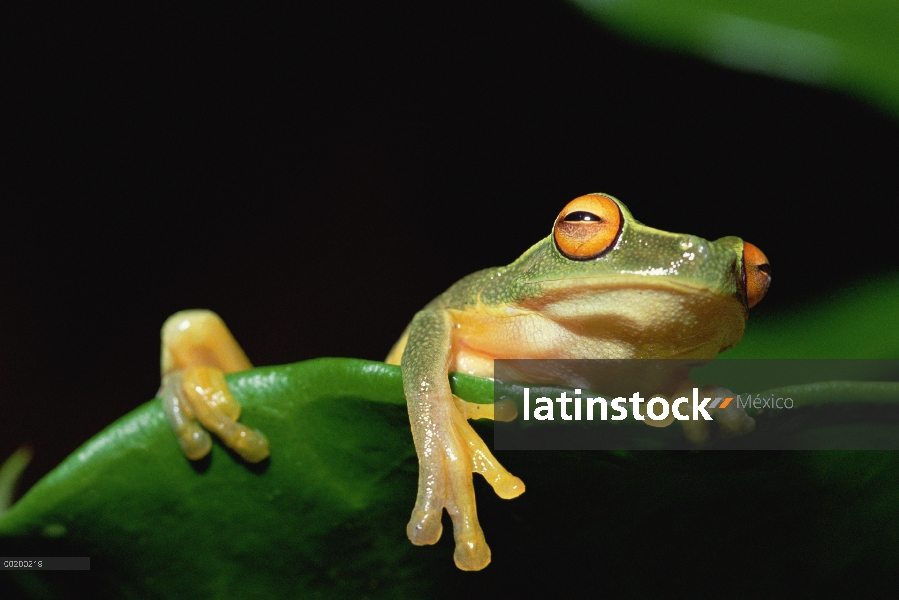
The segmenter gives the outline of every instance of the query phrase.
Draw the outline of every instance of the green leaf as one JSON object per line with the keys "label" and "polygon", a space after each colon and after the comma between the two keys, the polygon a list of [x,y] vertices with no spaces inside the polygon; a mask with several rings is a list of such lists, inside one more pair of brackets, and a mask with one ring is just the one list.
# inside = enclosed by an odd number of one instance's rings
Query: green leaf
{"label": "green leaf", "polygon": [[866,98],[895,116],[899,115],[899,3],[889,0],[856,0],[849,2],[799,2],[788,0],[758,0],[751,2],[735,0],[570,0],[576,5],[595,18],[626,35],[662,46],[688,52],[721,65],[817,85],[837,88]]}
{"label": "green leaf", "polygon": [[[414,549],[405,537],[405,523],[416,489],[417,463],[410,437],[399,368],[369,361],[342,359],[320,359],[280,367],[260,368],[228,377],[229,385],[244,408],[242,421],[265,431],[276,448],[270,460],[251,467],[216,443],[209,458],[192,464],[182,456],[157,399],[142,406],[98,434],[41,481],[0,520],[6,555],[47,555],[49,551],[82,552],[92,557],[94,593],[102,596],[178,594],[198,598],[237,592],[242,596],[286,597],[315,591],[320,597],[375,597],[424,592],[428,579],[422,575],[429,563],[409,559]],[[483,402],[492,401],[492,382],[456,375],[453,386],[460,393]]]}
{"label": "green leaf", "polygon": [[864,281],[854,282],[814,304],[782,313],[765,315],[751,315],[743,340],[736,347],[721,355],[728,358],[899,358],[899,303],[895,302],[899,294],[899,273],[884,275]]}
{"label": "green leaf", "polygon": [[0,514],[6,512],[11,504],[16,481],[30,462],[32,455],[31,449],[27,447],[22,447],[0,465]]}
{"label": "green leaf", "polygon": [[[855,589],[858,569],[873,578],[891,576],[899,555],[899,454],[892,452],[505,452],[497,457],[529,486],[522,498],[500,501],[480,478],[475,478],[479,514],[495,559],[483,573],[461,573],[452,564],[452,535],[448,526],[436,547],[414,548],[405,537],[405,525],[415,497],[417,464],[404,403],[399,369],[379,363],[347,359],[318,359],[297,364],[257,369],[229,376],[229,383],[244,408],[242,422],[265,431],[272,443],[272,458],[259,465],[248,465],[216,443],[209,458],[193,465],[181,455],[158,401],[149,402],[108,427],[47,475],[0,519],[0,547],[4,556],[91,556],[91,572],[0,572],[0,594],[25,593],[30,597],[263,597],[370,598],[514,595],[555,588],[559,577],[595,586],[597,565],[615,566],[602,590],[620,589],[635,597],[659,596],[658,576],[670,590],[690,597],[710,588],[742,590],[747,597],[773,595],[804,576],[809,594]],[[886,300],[899,294],[899,277],[887,277],[842,294],[798,316],[777,317],[747,335],[755,356],[781,352],[769,338],[797,336],[797,350],[824,338],[841,318],[857,318],[858,327],[841,329],[857,355],[896,356],[895,347],[881,340],[895,337],[896,309]],[[493,382],[454,375],[454,391],[470,401],[491,402]],[[763,576],[747,577],[740,561],[762,560],[766,560]],[[476,427],[490,445],[493,428],[478,421]],[[697,572],[714,559],[723,566]],[[652,564],[653,579],[641,575]],[[837,354],[836,344],[820,352]]]}

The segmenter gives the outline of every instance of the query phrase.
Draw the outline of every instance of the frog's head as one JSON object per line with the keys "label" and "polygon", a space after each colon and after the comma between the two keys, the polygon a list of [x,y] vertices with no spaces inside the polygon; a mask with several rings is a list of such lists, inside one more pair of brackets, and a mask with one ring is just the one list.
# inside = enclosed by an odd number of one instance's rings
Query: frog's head
{"label": "frog's head", "polygon": [[770,284],[770,267],[764,254],[753,245],[731,235],[712,242],[693,235],[671,233],[645,226],[634,218],[624,204],[607,194],[588,194],[571,201],[556,218],[552,235],[537,244],[517,262],[521,305],[533,307],[558,322],[590,331],[594,337],[609,337],[633,345],[636,355],[710,357],[734,345],[742,336],[749,308],[760,302]]}

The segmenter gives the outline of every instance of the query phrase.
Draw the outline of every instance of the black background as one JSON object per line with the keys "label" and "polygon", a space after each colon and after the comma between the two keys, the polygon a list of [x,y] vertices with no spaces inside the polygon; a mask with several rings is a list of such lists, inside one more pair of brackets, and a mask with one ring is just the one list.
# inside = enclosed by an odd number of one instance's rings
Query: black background
{"label": "black background", "polygon": [[713,238],[736,234],[762,247],[774,266],[774,288],[756,311],[786,310],[838,287],[895,267],[893,218],[899,137],[896,121],[856,99],[810,87],[728,70],[619,39],[562,2],[454,2],[440,3],[320,3],[276,9],[210,7],[207,11],[120,8],[101,13],[21,4],[8,15],[2,46],[5,75],[0,230],[0,457],[27,441],[38,453],[24,480],[27,487],[94,433],[154,395],[158,382],[158,330],[166,316],[183,308],[206,307],[220,312],[255,364],[279,364],[325,355],[382,359],[415,311],[463,275],[487,266],[509,263],[548,231],[566,201],[593,190],[613,193],[647,225]]}

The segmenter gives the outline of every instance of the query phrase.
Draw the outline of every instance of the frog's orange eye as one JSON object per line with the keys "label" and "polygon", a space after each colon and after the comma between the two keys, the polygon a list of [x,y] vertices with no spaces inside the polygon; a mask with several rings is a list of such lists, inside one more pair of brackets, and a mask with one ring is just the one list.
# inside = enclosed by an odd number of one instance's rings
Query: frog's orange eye
{"label": "frog's orange eye", "polygon": [[599,194],[590,194],[574,199],[564,208],[556,220],[554,228],[554,239],[558,248],[562,254],[571,259],[582,260],[595,258],[612,247],[622,229],[622,216],[617,204],[609,197]]}
{"label": "frog's orange eye", "polygon": [[748,307],[752,308],[762,300],[770,286],[771,280],[771,268],[767,258],[763,252],[751,243],[744,242],[743,255],[743,281]]}

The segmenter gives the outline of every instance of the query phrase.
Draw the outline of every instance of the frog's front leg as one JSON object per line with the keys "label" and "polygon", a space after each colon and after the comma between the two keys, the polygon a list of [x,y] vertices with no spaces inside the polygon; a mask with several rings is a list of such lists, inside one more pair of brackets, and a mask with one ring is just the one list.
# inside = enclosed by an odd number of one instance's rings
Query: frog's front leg
{"label": "frog's front leg", "polygon": [[192,461],[207,455],[211,448],[211,440],[208,431],[215,433],[225,444],[249,462],[259,462],[269,455],[268,441],[262,433],[248,428],[237,421],[241,408],[230,392],[223,374],[250,369],[252,365],[219,316],[208,310],[191,310],[177,313],[168,318],[162,329],[161,375],[162,381],[158,395],[162,400],[164,409],[184,453]]}
{"label": "frog's front leg", "polygon": [[451,357],[451,340],[452,322],[450,316],[443,310],[423,310],[416,315],[411,325],[408,341],[402,356],[403,379],[413,436],[419,460],[418,496],[407,528],[408,538],[416,545],[435,544],[442,534],[441,518],[444,507],[452,518],[455,542],[454,561],[459,568],[465,570],[481,570],[490,563],[490,551],[478,522],[472,478],[472,472],[482,473],[500,497],[509,499],[524,492],[524,483],[502,467],[467,421],[457,405],[450,388],[448,374]]}

